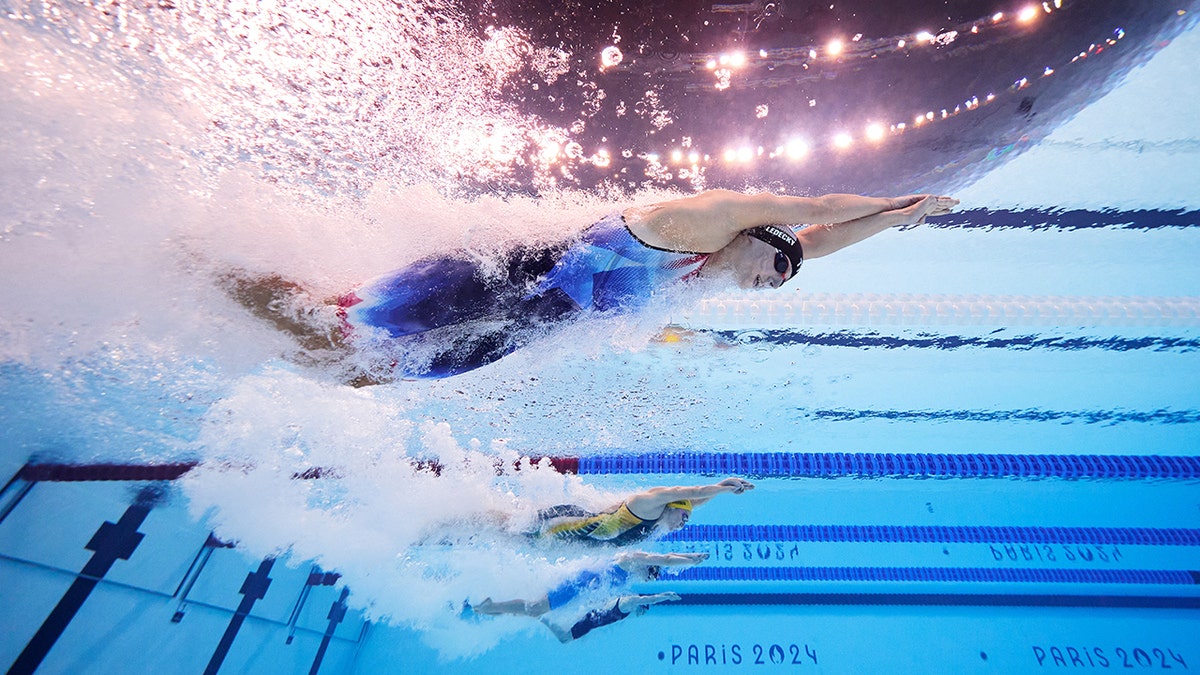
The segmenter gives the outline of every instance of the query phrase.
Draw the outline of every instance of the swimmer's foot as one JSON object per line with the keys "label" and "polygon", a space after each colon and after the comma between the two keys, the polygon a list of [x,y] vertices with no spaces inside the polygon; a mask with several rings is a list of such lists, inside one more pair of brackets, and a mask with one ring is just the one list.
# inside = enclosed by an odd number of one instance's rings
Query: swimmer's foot
{"label": "swimmer's foot", "polygon": [[460,619],[477,623],[485,619],[490,619],[496,612],[485,611],[485,605],[490,607],[491,602],[490,597],[472,606],[468,599],[463,601],[459,615]]}
{"label": "swimmer's foot", "polygon": [[270,323],[296,340],[304,350],[324,351],[343,347],[340,329],[336,322],[333,308],[326,308],[313,301],[303,287],[278,275],[253,276],[243,270],[235,270],[219,276],[219,283],[229,296],[257,317]]}

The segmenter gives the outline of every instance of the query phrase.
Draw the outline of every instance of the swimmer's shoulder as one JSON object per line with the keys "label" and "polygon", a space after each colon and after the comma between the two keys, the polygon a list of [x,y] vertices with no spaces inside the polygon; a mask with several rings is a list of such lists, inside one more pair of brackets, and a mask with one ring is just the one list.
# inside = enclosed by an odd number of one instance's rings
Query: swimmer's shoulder
{"label": "swimmer's shoulder", "polygon": [[719,250],[729,243],[738,230],[732,226],[727,213],[727,203],[735,197],[741,198],[741,194],[723,190],[710,190],[698,195],[627,208],[622,213],[626,226],[633,235],[645,243],[656,248],[684,252],[710,253]]}

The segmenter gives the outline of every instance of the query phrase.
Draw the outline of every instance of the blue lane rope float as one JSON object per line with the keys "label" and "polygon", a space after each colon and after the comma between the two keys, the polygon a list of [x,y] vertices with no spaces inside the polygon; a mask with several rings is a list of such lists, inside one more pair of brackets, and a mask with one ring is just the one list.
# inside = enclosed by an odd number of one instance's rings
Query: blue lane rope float
{"label": "blue lane rope float", "polygon": [[1033,209],[992,209],[977,208],[959,210],[949,217],[939,217],[925,226],[933,228],[976,229],[996,230],[1011,229],[1072,231],[1086,229],[1123,229],[1145,231],[1164,229],[1183,229],[1200,227],[1200,211],[1179,209],[1172,210],[1162,209],[1102,210],[1072,209],[1047,210]]}
{"label": "blue lane rope float", "polygon": [[1129,570],[1107,569],[904,567],[822,566],[714,566],[702,565],[680,571],[673,580],[700,582],[725,581],[798,582],[836,582],[847,581],[882,582],[1057,583],[1168,585],[1194,586],[1200,584],[1200,572],[1185,570]]}
{"label": "blue lane rope float", "polygon": [[711,334],[729,343],[754,345],[840,347],[860,349],[899,350],[923,349],[946,351],[965,349],[1013,350],[1030,351],[1034,350],[1080,352],[1091,350],[1122,352],[1139,351],[1189,353],[1200,349],[1200,338],[1159,335],[1141,335],[1133,337],[1026,332],[1018,335],[997,336],[994,331],[984,335],[964,335],[912,330],[894,331],[902,334],[889,334],[871,329],[841,329],[829,331],[818,331],[801,328],[767,328],[769,329],[715,330]]}
{"label": "blue lane rope float", "polygon": [[1061,410],[1038,408],[988,410],[982,409],[927,409],[905,410],[871,408],[867,409],[815,409],[797,408],[800,418],[828,422],[851,422],[867,420],[885,420],[891,422],[952,422],[1015,423],[1030,422],[1036,423],[1053,422],[1064,424],[1111,425],[1128,423],[1170,425],[1200,423],[1200,410],[1162,408],[1150,410],[1106,409]]}
{"label": "blue lane rope float", "polygon": [[[583,457],[545,457],[557,472],[582,475],[639,474],[741,475],[766,478],[847,477],[984,478],[1039,478],[1136,480],[1147,479],[1193,480],[1200,478],[1200,456],[953,454],[899,453],[799,453],[783,452],[749,453],[685,452],[627,453],[615,448],[607,454]],[[197,465],[196,461],[167,464],[88,464],[30,463],[21,468],[0,492],[0,498],[34,482],[117,481],[174,481]],[[315,467],[292,477],[301,480],[341,477],[336,467]],[[419,467],[436,472],[441,469],[433,463]]]}
{"label": "blue lane rope float", "polygon": [[967,477],[1151,479],[1195,480],[1200,477],[1200,457],[1185,456],[959,454],[888,453],[688,453],[613,454],[578,458],[578,474],[665,474],[740,475],[763,477]]}
{"label": "blue lane rope float", "polygon": [[833,525],[691,525],[663,536],[662,542],[768,542],[774,543],[825,542],[1041,544],[1173,546],[1200,546],[1200,529],[1173,528],[1084,527],[954,526]]}
{"label": "blue lane rope float", "polygon": [[966,606],[1119,608],[1156,609],[1200,609],[1200,597],[1110,595],[1035,594],[929,593],[686,593],[677,601],[664,606],[668,612],[672,606],[800,606]]}
{"label": "blue lane rope float", "polygon": [[793,297],[759,298],[729,293],[704,300],[681,317],[688,326],[699,328],[834,326],[956,326],[971,325],[1013,327],[1026,326],[1071,327],[1120,326],[1158,327],[1171,326],[1194,327],[1200,325],[1200,297],[979,295],[965,294],[811,293]]}

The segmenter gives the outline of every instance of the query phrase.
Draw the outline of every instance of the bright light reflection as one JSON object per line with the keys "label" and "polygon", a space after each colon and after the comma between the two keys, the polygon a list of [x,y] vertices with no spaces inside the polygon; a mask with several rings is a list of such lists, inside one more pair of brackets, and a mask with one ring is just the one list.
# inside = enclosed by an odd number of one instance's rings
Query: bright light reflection
{"label": "bright light reflection", "polygon": [[623,59],[623,55],[619,48],[614,46],[610,46],[603,49],[601,53],[601,62],[602,68],[609,68],[620,64]]}
{"label": "bright light reflection", "polygon": [[[793,161],[802,159],[810,153],[809,143],[799,139],[792,139],[769,153],[770,158],[784,156]],[[574,158],[582,154],[582,149],[575,142],[564,147],[555,142],[544,142],[540,154],[545,161],[554,162],[564,155]],[[1038,18],[1043,9],[1047,14],[1062,6],[1062,0],[1044,0],[1040,5],[1028,5],[1012,17],[1022,23],[1028,23]],[[748,59],[745,52],[732,52],[707,60],[706,67],[711,70],[720,66],[735,68],[746,65]],[[723,154],[725,161],[746,164],[753,162],[756,154],[754,147],[743,146],[725,150]],[[888,131],[884,124],[872,123],[865,127],[863,138],[872,142],[880,142],[886,138]],[[623,55],[617,47],[610,46],[601,51],[601,59],[604,69],[622,63]],[[853,146],[855,138],[849,133],[841,131],[832,137],[832,145],[839,149],[847,149]],[[828,42],[825,48],[827,55],[835,57],[844,54],[845,46],[843,39],[833,39]],[[608,166],[610,159],[609,153],[601,148],[589,160],[598,166]],[[940,117],[933,111],[915,117],[912,124],[917,127]],[[964,108],[971,111],[981,105],[979,97],[973,97],[954,109],[956,115]],[[921,31],[913,37],[918,41],[937,43],[942,36],[936,36],[928,31]],[[731,71],[723,68],[718,74],[718,89],[727,88]],[[682,163],[685,158],[684,150],[674,149],[669,154],[671,162]],[[904,132],[906,124],[901,122],[890,125],[891,133]],[[1030,85],[1027,77],[1014,82],[1013,88],[1021,89]],[[686,153],[687,161],[694,164],[701,159],[697,152]],[[997,12],[990,17],[992,22],[1002,22],[1006,17],[1005,12]],[[766,117],[767,107],[759,104],[756,108],[756,118]],[[905,48],[909,41],[900,38],[896,43],[898,48]],[[1054,75],[1055,70],[1047,65],[1042,76]],[[658,162],[658,154],[642,155],[653,162]],[[947,109],[940,109],[940,116],[943,120],[951,114]],[[818,51],[812,48],[808,54],[810,59],[817,59]],[[1118,40],[1124,37],[1124,30],[1118,29],[1114,32]],[[997,96],[988,93],[983,102],[992,102]],[[769,57],[767,50],[759,49],[759,57]],[[758,147],[757,156],[764,156],[765,149]],[[971,28],[971,33],[979,33],[977,24]],[[1081,52],[1077,59],[1086,57],[1088,52]],[[1106,42],[1112,46],[1116,42],[1111,38]],[[958,34],[953,32],[948,34],[951,39]],[[810,107],[815,105],[815,101],[809,100]],[[1097,50],[1094,44],[1088,51]],[[710,158],[704,154],[704,161]]]}
{"label": "bright light reflection", "polygon": [[795,160],[803,159],[809,153],[809,147],[808,143],[801,139],[790,139],[786,145],[784,151],[788,159]]}

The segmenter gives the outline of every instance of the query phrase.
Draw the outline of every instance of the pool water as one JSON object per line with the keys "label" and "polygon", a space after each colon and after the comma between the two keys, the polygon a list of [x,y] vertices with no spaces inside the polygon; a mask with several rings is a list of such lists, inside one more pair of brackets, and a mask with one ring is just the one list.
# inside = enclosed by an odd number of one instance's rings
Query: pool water
{"label": "pool water", "polygon": [[[98,8],[44,2],[7,6],[0,22],[1,152],[6,205],[0,208],[0,467],[9,479],[0,495],[0,663],[20,672],[979,672],[1200,668],[1200,453],[1200,277],[1197,34],[1194,3],[1148,8],[1114,1],[1021,8],[969,2],[943,9],[765,9],[599,8],[581,25],[572,4],[543,15],[509,2],[479,13],[448,4],[210,4]],[[221,295],[213,279],[229,267],[287,274],[326,296],[430,253],[462,246],[487,259],[503,241],[553,239],[621,206],[706,187],[809,192],[954,192],[960,213],[881,235],[805,267],[798,280],[776,294],[688,289],[637,314],[570,324],[495,364],[453,378],[350,389],[321,367],[296,363],[294,346]],[[464,617],[463,601],[537,597],[605,554],[532,546],[477,516],[503,510],[522,523],[540,506],[568,502],[600,507],[652,485],[707,484],[734,474],[755,482],[752,492],[717,497],[647,551],[708,553],[705,563],[633,588],[681,597],[565,645],[530,617]],[[857,139],[850,153],[821,146],[825,125],[857,123],[864,107],[876,118],[907,121]],[[796,33],[805,20],[847,33],[842,60],[826,61],[824,35]],[[739,71],[722,40],[758,48],[762,63]],[[937,19],[944,24],[921,53],[909,34]],[[549,617],[568,626],[588,608],[573,605]],[[877,100],[852,93],[884,81],[895,84]],[[1022,83],[1009,72],[1037,61],[1037,77]]]}

